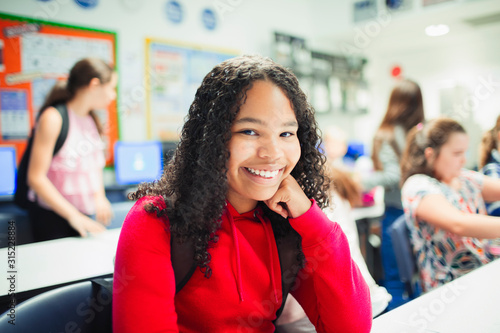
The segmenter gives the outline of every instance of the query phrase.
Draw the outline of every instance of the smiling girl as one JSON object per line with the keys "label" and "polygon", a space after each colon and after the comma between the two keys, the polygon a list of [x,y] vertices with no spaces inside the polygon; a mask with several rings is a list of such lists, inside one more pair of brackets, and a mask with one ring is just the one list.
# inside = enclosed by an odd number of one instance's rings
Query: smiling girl
{"label": "smiling girl", "polygon": [[411,233],[411,237],[419,268],[422,285],[424,291],[440,286],[480,266],[500,257],[500,218],[487,216],[484,201],[500,200],[500,180],[488,177],[476,172],[463,169],[466,161],[466,154],[468,147],[468,137],[463,127],[452,119],[443,118],[432,121],[425,125],[419,124],[410,133],[402,161],[402,174],[403,178],[402,199],[407,222]]}
{"label": "smiling girl", "polygon": [[[351,257],[347,241],[339,226],[329,221],[320,208],[327,203],[328,182],[323,173],[324,158],[315,147],[320,139],[312,110],[292,73],[268,59],[256,56],[244,56],[224,61],[207,74],[197,92],[182,132],[179,145],[162,178],[155,183],[142,185],[133,197],[139,199],[126,218],[120,237],[116,259],[115,271],[131,277],[129,282],[114,278],[113,325],[115,332],[275,332],[274,324],[289,291],[295,296],[319,331],[369,332],[371,325],[371,313],[368,288]],[[179,274],[181,264],[189,274]],[[190,271],[190,261],[195,265]]]}

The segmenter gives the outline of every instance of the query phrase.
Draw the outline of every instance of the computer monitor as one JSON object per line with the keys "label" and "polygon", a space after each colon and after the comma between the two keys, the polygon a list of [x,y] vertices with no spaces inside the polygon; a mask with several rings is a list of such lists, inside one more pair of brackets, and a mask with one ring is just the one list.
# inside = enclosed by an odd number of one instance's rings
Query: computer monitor
{"label": "computer monitor", "polygon": [[162,159],[162,144],[158,141],[136,142],[126,142],[118,141],[115,145],[114,152],[116,181],[118,185],[134,185],[143,182],[148,182],[161,178],[163,166]]}
{"label": "computer monitor", "polygon": [[16,182],[16,153],[14,147],[10,147],[2,146],[0,149],[0,170],[1,174],[0,179],[0,196],[7,196],[15,194]]}

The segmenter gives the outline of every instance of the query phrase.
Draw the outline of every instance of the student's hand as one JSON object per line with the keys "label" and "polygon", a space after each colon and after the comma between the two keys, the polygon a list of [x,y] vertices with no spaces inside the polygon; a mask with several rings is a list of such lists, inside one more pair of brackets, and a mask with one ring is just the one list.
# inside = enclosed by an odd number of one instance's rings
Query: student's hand
{"label": "student's hand", "polygon": [[107,198],[104,196],[100,196],[102,197],[96,197],[96,220],[104,225],[109,225],[114,214],[113,213],[111,205]]}
{"label": "student's hand", "polygon": [[86,237],[90,233],[99,233],[105,231],[106,229],[102,224],[95,221],[83,214],[79,213],[74,216],[68,220],[70,226],[74,228],[82,237]]}
{"label": "student's hand", "polygon": [[263,202],[271,209],[285,218],[295,218],[300,216],[306,212],[311,206],[311,202],[295,179],[290,175],[283,180],[274,196]]}

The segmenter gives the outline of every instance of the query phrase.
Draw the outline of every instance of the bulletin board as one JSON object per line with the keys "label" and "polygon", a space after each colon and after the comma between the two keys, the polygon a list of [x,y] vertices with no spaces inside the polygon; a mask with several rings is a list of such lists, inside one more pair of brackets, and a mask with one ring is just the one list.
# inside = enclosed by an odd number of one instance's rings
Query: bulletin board
{"label": "bulletin board", "polygon": [[[80,59],[91,56],[100,58],[117,68],[116,63],[116,34],[112,32],[62,24],[0,13],[0,145],[15,146],[18,164],[25,148],[30,134],[40,108],[46,96],[57,80],[66,79],[70,69]],[[95,110],[101,121],[105,130],[103,138],[106,144],[106,156],[107,164],[111,165],[113,161],[113,146],[118,137],[117,105],[114,101],[106,110]]]}
{"label": "bulletin board", "polygon": [[177,141],[186,115],[193,100],[196,92],[204,77],[214,66],[223,61],[238,55],[238,51],[230,50],[216,49],[199,45],[189,45],[176,42],[147,38],[146,43],[146,57],[147,109],[147,129],[149,139],[164,141]]}

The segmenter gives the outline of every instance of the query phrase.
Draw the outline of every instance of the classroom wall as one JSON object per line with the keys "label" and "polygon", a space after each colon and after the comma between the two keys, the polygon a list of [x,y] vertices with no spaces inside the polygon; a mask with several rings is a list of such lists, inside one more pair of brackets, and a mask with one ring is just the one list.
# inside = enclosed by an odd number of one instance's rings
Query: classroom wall
{"label": "classroom wall", "polygon": [[[283,31],[308,38],[312,33],[312,13],[307,0],[277,1],[254,0],[250,1],[236,0],[222,0],[212,1],[200,0],[180,1],[184,9],[185,18],[178,24],[173,23],[167,19],[165,8],[166,0],[101,0],[95,8],[83,9],[72,0],[53,0],[46,2],[31,0],[0,0],[0,11],[16,15],[45,19],[52,21],[106,30],[115,31],[118,35],[119,97],[121,139],[134,141],[147,139],[145,118],[146,105],[145,96],[141,94],[145,69],[145,39],[150,37],[186,43],[234,50],[241,53],[258,53],[270,56],[274,31]],[[215,10],[220,19],[215,30],[211,31],[204,28],[200,18],[202,9],[208,6]],[[294,15],[283,15],[286,1],[286,12]]]}
{"label": "classroom wall", "polygon": [[[440,4],[429,7],[423,7],[420,1],[414,1],[412,9],[401,12],[381,12],[376,18],[355,24],[340,24],[343,30],[329,36],[326,32],[335,30],[336,21],[323,21],[321,28],[315,35],[317,40],[315,44],[333,52],[345,52],[345,44],[352,45],[359,55],[369,60],[365,68],[365,77],[370,87],[370,110],[366,115],[351,117],[340,115],[320,115],[321,124],[339,123],[342,128],[348,128],[352,139],[369,143],[386,110],[390,92],[396,81],[389,72],[394,65],[399,65],[403,71],[402,75],[419,83],[423,93],[425,111],[427,118],[433,118],[443,114],[454,117],[464,125],[471,138],[468,166],[474,167],[477,157],[477,148],[482,132],[492,127],[495,119],[500,113],[500,21],[476,26],[469,24],[466,20],[500,12],[500,1],[494,0],[472,1],[456,0],[449,3]],[[429,24],[446,23],[450,25],[450,34],[440,37],[429,37],[424,35],[424,28]]]}
{"label": "classroom wall", "polygon": [[[165,12],[165,0],[101,0],[95,9],[83,9],[72,0],[52,0],[47,2],[31,0],[0,0],[0,11],[17,15],[46,19],[53,21],[118,32],[118,58],[120,73],[120,116],[121,136],[122,140],[142,140],[147,139],[145,117],[146,105],[144,96],[133,92],[144,86],[145,38],[151,37],[234,50],[244,53],[272,54],[273,31],[278,31],[305,38],[309,47],[316,50],[345,55],[345,44],[357,46],[357,53],[368,59],[365,76],[370,88],[370,105],[368,114],[356,116],[335,113],[317,116],[322,127],[335,123],[348,131],[350,139],[365,142],[368,146],[386,108],[389,94],[396,80],[390,76],[390,68],[397,63],[402,67],[404,76],[416,80],[422,87],[427,117],[434,117],[445,112],[465,121],[473,139],[472,147],[476,145],[481,132],[491,126],[493,119],[499,114],[500,88],[495,82],[500,82],[500,46],[497,42],[500,35],[500,25],[496,23],[472,29],[462,22],[466,18],[499,11],[500,0],[457,0],[425,8],[417,0],[409,10],[399,13],[380,13],[376,18],[355,24],[353,20],[353,1],[261,0],[216,0],[212,1],[200,0],[180,1],[185,9],[185,19],[179,25],[168,21]],[[446,19],[453,22],[449,36],[433,38],[421,36],[424,25]],[[199,14],[206,5],[215,9],[221,19],[215,31],[208,31],[202,26]],[[360,44],[360,34],[378,25],[380,29],[373,31],[368,37],[368,43]],[[455,98],[452,106],[443,102],[442,93],[447,89]],[[485,91],[484,80],[491,82]],[[385,1],[377,0],[380,9]],[[478,91],[482,91],[481,98],[476,97]],[[460,110],[460,104],[466,111]],[[471,156],[476,154],[472,149]]]}

